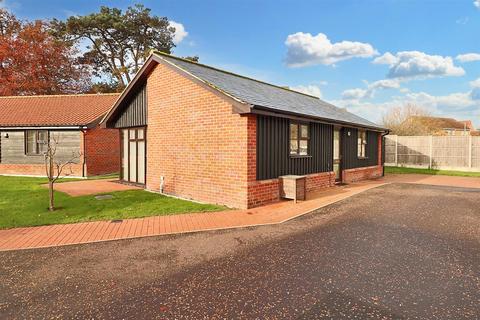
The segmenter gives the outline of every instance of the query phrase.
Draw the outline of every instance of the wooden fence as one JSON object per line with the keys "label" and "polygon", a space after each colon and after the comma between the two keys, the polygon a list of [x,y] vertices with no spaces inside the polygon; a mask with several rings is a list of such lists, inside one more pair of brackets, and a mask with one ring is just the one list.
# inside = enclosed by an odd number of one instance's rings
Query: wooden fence
{"label": "wooden fence", "polygon": [[480,136],[405,136],[387,135],[385,142],[385,164],[388,166],[399,166],[425,168],[452,170],[475,171],[480,171]]}

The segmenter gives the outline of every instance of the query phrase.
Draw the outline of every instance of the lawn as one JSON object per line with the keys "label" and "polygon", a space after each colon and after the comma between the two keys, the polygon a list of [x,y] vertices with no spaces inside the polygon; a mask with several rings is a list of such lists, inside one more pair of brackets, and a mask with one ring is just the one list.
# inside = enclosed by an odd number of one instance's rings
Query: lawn
{"label": "lawn", "polygon": [[0,176],[0,229],[28,226],[71,223],[83,221],[106,220],[132,218],[193,212],[218,211],[227,209],[225,207],[207,204],[201,204],[165,196],[141,190],[134,190],[108,193],[114,197],[112,199],[98,200],[91,196],[72,197],[60,192],[55,192],[55,204],[58,209],[53,212],[48,211],[48,189],[40,185],[46,183],[46,179],[42,178]]}
{"label": "lawn", "polygon": [[457,171],[445,170],[425,169],[417,168],[395,167],[391,167],[385,166],[385,173],[396,174],[417,174],[440,175],[452,176],[475,177],[480,177],[480,172],[473,172]]}

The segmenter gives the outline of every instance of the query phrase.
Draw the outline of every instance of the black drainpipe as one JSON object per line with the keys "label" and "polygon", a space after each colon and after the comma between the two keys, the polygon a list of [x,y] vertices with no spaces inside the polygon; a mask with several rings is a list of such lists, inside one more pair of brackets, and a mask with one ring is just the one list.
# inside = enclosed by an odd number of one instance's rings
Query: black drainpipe
{"label": "black drainpipe", "polygon": [[381,137],[382,137],[381,143],[382,143],[382,177],[386,176],[385,175],[385,162],[384,155],[386,155],[385,146],[384,140],[386,135],[388,135],[390,132],[391,131],[387,129],[385,133],[382,133]]}
{"label": "black drainpipe", "polygon": [[82,172],[82,177],[85,177],[86,173],[85,171],[86,161],[86,141],[85,137],[87,132],[87,130],[81,130],[83,134],[83,155]]}

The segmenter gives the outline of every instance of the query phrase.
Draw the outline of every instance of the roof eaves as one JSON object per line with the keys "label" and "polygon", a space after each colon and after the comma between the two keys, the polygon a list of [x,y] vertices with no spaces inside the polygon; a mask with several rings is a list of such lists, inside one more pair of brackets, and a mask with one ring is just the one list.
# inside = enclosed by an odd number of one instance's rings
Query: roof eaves
{"label": "roof eaves", "polygon": [[390,129],[379,126],[374,126],[366,125],[358,123],[351,122],[332,119],[319,117],[308,115],[301,113],[297,113],[285,111],[280,110],[266,107],[255,105],[252,111],[254,113],[261,114],[261,111],[267,111],[270,115],[275,116],[284,115],[289,116],[293,116],[304,120],[309,119],[324,123],[333,124],[339,124],[348,126],[356,128],[362,128],[371,129],[384,132],[388,131]]}

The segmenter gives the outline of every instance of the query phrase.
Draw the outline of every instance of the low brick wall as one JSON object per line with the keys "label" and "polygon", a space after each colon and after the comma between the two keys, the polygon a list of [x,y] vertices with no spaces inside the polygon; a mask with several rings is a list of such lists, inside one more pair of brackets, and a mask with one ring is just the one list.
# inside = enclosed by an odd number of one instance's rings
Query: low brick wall
{"label": "low brick wall", "polygon": [[364,180],[369,179],[377,178],[382,176],[383,170],[382,166],[378,165],[376,166],[365,167],[352,169],[343,170],[343,175],[342,173],[343,181],[343,182],[348,183]]}
{"label": "low brick wall", "polygon": [[279,201],[280,197],[279,188],[279,179],[272,179],[268,180],[263,180],[251,182],[248,187],[248,201],[247,208],[257,207],[266,204],[274,202]]}
{"label": "low brick wall", "polygon": [[[251,182],[248,188],[248,208],[256,207],[278,201],[280,200],[280,179],[271,179],[269,180],[263,180]],[[333,186],[335,183],[335,172],[323,172],[314,174],[306,175],[306,192],[316,191]]]}
{"label": "low brick wall", "polygon": [[[9,175],[16,175],[37,176],[46,176],[45,169],[45,164],[0,164],[0,174]],[[82,176],[82,164],[73,164],[68,166],[64,169],[64,173],[62,176],[66,174],[73,176],[80,177]]]}
{"label": "low brick wall", "polygon": [[335,182],[335,173],[333,172],[322,172],[324,173],[311,174],[306,176],[306,190],[307,192],[316,191],[333,186],[334,186]]}

